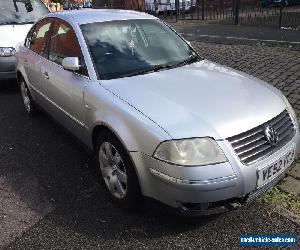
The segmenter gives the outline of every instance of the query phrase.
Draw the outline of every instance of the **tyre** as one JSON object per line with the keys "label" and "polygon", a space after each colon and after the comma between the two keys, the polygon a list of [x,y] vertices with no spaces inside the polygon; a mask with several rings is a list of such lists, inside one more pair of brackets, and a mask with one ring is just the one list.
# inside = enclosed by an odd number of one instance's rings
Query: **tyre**
{"label": "tyre", "polygon": [[21,94],[23,102],[25,109],[26,112],[31,116],[35,114],[36,112],[36,110],[34,102],[30,94],[30,92],[26,83],[25,82],[25,81],[22,77],[20,80],[20,84]]}
{"label": "tyre", "polygon": [[102,178],[105,184],[105,188],[107,193],[111,199],[117,206],[128,209],[134,209],[139,207],[141,195],[139,183],[137,175],[135,169],[127,151],[123,146],[119,140],[113,133],[108,130],[105,130],[100,133],[97,138],[96,145],[96,152],[97,164],[100,170]]}

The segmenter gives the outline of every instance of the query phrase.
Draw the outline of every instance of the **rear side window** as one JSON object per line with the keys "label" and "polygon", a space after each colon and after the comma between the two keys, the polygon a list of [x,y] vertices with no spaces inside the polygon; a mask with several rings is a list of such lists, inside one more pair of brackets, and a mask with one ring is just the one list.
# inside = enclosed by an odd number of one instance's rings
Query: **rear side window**
{"label": "rear side window", "polygon": [[60,65],[62,64],[62,60],[67,57],[78,57],[81,65],[82,66],[78,73],[87,76],[87,72],[79,43],[75,32],[69,24],[62,20],[56,20],[51,33],[50,40],[48,48],[48,59]]}
{"label": "rear side window", "polygon": [[31,38],[26,40],[26,46],[30,48],[30,49],[38,54],[42,55],[48,41],[50,33],[49,33],[51,25],[51,20],[43,20],[36,25],[31,35]]}

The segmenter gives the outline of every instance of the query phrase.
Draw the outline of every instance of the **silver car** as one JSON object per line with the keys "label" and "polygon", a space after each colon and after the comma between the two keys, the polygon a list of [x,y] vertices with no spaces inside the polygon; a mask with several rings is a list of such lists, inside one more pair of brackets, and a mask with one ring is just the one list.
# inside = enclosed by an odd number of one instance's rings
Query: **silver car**
{"label": "silver car", "polygon": [[289,168],[299,150],[299,129],[296,116],[290,104],[280,91],[260,80],[237,71],[201,58],[189,44],[173,30],[157,18],[143,13],[121,10],[87,10],[51,14],[34,25],[17,55],[18,59],[17,72],[26,111],[32,116],[38,105],[48,112],[86,145],[95,152],[106,188],[113,201],[119,205],[131,208],[139,204],[142,196],[152,198],[188,214],[208,214],[225,211],[255,199],[281,179]]}

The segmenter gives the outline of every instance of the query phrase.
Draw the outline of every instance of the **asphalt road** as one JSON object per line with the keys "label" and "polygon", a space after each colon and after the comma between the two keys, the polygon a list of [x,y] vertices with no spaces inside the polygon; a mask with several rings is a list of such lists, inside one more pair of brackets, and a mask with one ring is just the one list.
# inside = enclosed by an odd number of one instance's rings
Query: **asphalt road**
{"label": "asphalt road", "polygon": [[103,186],[96,181],[97,177],[93,169],[94,163],[90,156],[78,142],[47,115],[41,113],[33,118],[26,116],[18,90],[11,86],[8,90],[0,91],[0,248],[11,249],[138,249],[142,248],[149,249],[239,249],[239,234],[268,233],[295,233],[300,235],[300,226],[274,211],[272,207],[259,203],[255,203],[237,210],[217,216],[202,218],[182,218],[171,215],[169,210],[154,203],[144,204],[139,211],[129,213],[112,205],[102,190]]}

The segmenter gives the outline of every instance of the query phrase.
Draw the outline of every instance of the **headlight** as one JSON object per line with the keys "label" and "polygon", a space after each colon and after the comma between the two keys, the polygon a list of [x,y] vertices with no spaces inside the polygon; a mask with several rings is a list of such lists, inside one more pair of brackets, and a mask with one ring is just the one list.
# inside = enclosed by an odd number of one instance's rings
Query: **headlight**
{"label": "headlight", "polygon": [[295,112],[288,100],[284,95],[283,98],[285,102],[287,109],[289,113],[292,117],[292,118],[296,123],[297,121],[297,117]]}
{"label": "headlight", "polygon": [[227,161],[226,157],[218,145],[213,139],[209,138],[195,138],[193,139],[187,139],[167,141],[160,144],[154,153],[154,157],[167,162],[179,165],[189,166],[193,166],[206,165],[220,163]]}
{"label": "headlight", "polygon": [[17,51],[13,48],[6,48],[0,47],[0,57],[5,57],[14,56],[16,52]]}

